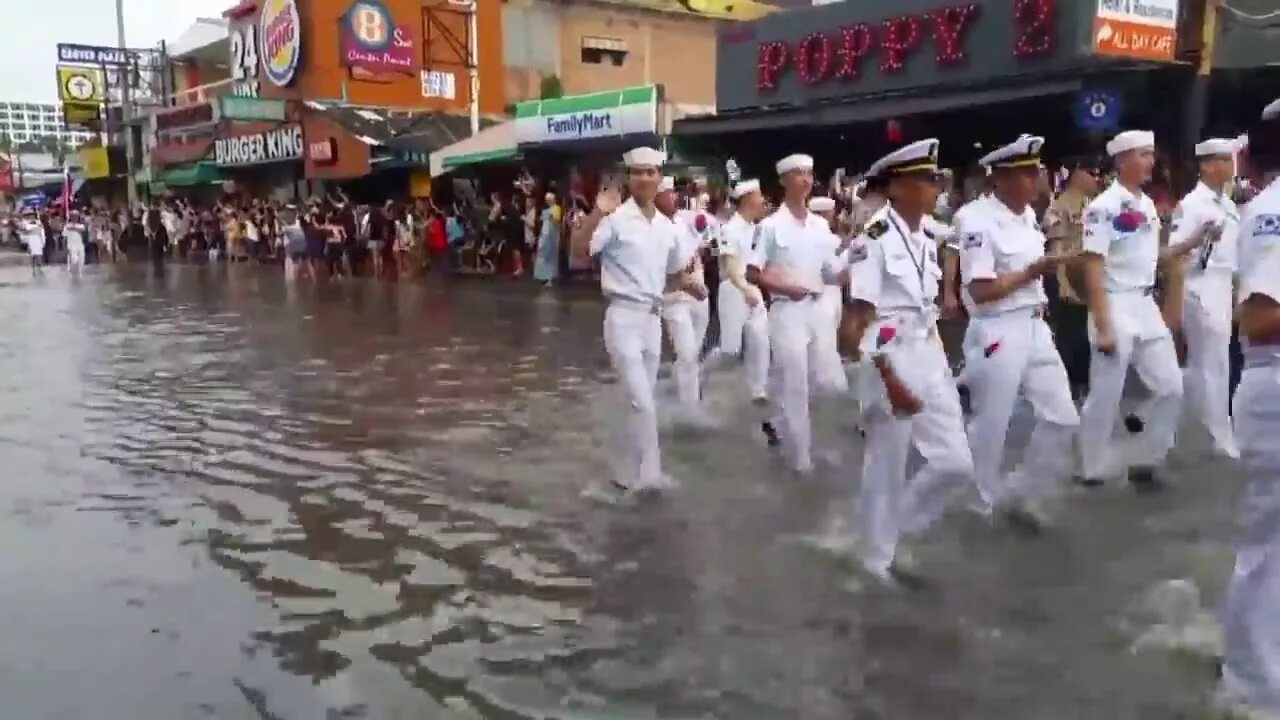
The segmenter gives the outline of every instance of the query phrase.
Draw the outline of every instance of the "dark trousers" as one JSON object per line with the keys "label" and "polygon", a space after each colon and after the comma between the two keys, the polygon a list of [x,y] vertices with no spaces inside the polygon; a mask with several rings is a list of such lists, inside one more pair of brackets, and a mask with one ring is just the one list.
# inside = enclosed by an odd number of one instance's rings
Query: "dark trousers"
{"label": "dark trousers", "polygon": [[1088,338],[1088,308],[1084,304],[1065,301],[1059,296],[1057,278],[1051,276],[1045,279],[1045,291],[1049,298],[1049,311],[1048,322],[1054,334],[1055,341],[1066,370],[1073,393],[1078,397],[1083,397],[1088,385],[1091,350]]}

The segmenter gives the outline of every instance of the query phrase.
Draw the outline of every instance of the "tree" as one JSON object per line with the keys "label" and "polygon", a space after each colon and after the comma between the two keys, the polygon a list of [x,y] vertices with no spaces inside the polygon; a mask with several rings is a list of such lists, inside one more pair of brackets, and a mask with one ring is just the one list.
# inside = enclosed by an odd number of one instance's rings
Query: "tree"
{"label": "tree", "polygon": [[540,82],[540,90],[539,95],[540,99],[550,99],[562,97],[564,93],[563,85],[561,80],[556,74],[542,76]]}

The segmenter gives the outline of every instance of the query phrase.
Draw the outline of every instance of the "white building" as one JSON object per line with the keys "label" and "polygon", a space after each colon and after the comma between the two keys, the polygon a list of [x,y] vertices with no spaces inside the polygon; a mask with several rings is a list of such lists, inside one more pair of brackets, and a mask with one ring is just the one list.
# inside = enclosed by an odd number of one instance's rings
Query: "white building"
{"label": "white building", "polygon": [[74,149],[89,139],[92,133],[82,129],[70,129],[64,125],[61,104],[10,102],[0,101],[0,133],[14,143],[36,142],[45,137],[54,137]]}

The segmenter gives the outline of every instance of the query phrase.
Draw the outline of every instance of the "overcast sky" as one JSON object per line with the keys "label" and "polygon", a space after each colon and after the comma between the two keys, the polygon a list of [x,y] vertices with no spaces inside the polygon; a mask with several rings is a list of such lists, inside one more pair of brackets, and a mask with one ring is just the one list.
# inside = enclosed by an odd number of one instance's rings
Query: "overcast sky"
{"label": "overcast sky", "polygon": [[[115,46],[117,42],[114,0],[0,0],[0,101],[52,102],[57,100],[56,61],[56,45],[60,42]],[[161,40],[173,41],[198,17],[216,17],[235,4],[235,0],[123,0],[125,7],[126,41],[130,47],[152,48]]]}

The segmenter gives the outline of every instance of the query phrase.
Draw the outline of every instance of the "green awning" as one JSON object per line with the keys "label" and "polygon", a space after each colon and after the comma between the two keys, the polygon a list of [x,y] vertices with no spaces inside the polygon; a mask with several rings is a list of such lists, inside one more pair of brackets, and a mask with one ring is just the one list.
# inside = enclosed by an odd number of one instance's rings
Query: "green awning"
{"label": "green awning", "polygon": [[512,147],[443,157],[442,164],[445,169],[451,169],[472,164],[498,160],[506,160],[518,157],[518,151]]}
{"label": "green awning", "polygon": [[214,163],[202,161],[173,167],[153,175],[153,183],[158,183],[168,187],[180,187],[221,183],[224,179],[223,173]]}

